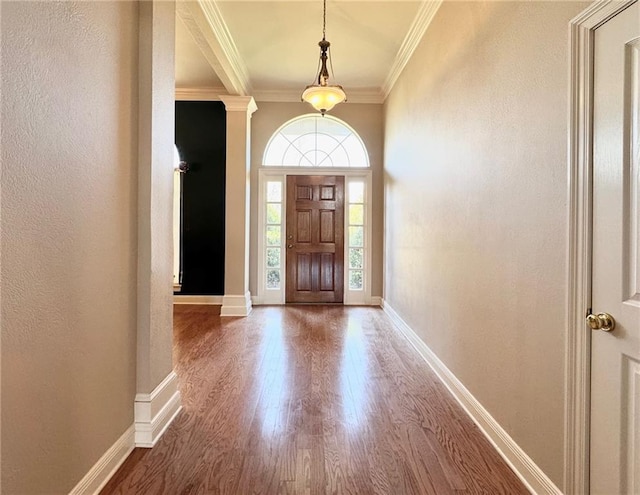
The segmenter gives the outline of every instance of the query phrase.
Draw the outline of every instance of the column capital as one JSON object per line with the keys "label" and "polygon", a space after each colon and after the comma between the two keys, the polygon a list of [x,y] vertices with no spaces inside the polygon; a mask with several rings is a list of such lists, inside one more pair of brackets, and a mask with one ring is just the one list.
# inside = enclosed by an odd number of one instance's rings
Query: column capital
{"label": "column capital", "polygon": [[253,114],[258,108],[256,102],[252,96],[222,95],[219,96],[219,97],[224,104],[227,112],[234,111],[242,111],[247,112],[249,116]]}

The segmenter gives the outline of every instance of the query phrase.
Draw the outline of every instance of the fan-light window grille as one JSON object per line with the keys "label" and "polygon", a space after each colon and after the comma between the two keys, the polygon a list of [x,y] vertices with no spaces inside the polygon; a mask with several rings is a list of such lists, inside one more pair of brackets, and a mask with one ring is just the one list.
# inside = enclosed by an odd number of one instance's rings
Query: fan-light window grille
{"label": "fan-light window grille", "polygon": [[369,161],[365,146],[358,134],[344,122],[332,116],[315,114],[308,114],[293,119],[285,124],[273,135],[266,148],[263,161],[263,166],[302,167],[351,168],[369,168]]}

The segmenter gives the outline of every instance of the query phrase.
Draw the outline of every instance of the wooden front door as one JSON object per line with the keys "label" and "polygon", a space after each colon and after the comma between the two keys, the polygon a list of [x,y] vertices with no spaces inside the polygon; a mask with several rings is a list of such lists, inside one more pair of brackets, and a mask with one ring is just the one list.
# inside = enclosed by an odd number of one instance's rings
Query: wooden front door
{"label": "wooden front door", "polygon": [[591,418],[590,466],[591,494],[640,494],[640,3],[635,3],[596,29],[594,39],[595,44],[593,152],[593,233],[592,314],[609,313],[617,322],[612,331],[597,330],[592,332],[591,347]]}
{"label": "wooden front door", "polygon": [[343,303],[344,255],[344,176],[287,176],[286,248],[286,303]]}

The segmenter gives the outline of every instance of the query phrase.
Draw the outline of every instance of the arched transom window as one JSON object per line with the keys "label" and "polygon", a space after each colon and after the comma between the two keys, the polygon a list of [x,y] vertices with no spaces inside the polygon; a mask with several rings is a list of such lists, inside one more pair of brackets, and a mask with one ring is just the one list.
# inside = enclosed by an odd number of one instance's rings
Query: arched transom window
{"label": "arched transom window", "polygon": [[318,114],[308,114],[293,119],[286,123],[273,135],[266,148],[262,165],[269,166],[298,167],[342,167],[346,168],[357,167],[364,168],[369,166],[369,161],[365,146],[358,134],[344,122],[332,116],[322,116]]}

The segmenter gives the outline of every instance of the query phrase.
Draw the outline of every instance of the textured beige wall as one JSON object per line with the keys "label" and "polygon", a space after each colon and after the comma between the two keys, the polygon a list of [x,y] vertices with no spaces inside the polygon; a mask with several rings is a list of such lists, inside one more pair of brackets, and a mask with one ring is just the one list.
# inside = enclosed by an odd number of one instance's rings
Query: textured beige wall
{"label": "textured beige wall", "polygon": [[140,1],[138,73],[139,94],[138,149],[138,289],[137,311],[138,315],[137,393],[150,393],[163,381],[172,370],[173,301],[172,278],[173,236],[172,200],[173,190],[173,155],[175,136],[175,83],[174,79],[175,65],[174,57],[175,45],[175,4],[170,1]]}
{"label": "textured beige wall", "polygon": [[136,308],[136,157],[137,4],[133,2],[46,2],[2,2],[1,141],[2,167],[1,229],[2,407],[2,468],[3,494],[67,493],[132,423],[135,390]]}
{"label": "textured beige wall", "polygon": [[385,298],[556,484],[563,486],[563,390],[567,284],[567,183],[568,21],[586,7],[584,2],[479,2],[445,2],[387,101],[385,108],[386,237]]}
{"label": "textured beige wall", "polygon": [[[383,231],[383,106],[375,104],[346,104],[335,107],[330,114],[343,120],[353,128],[363,140],[368,151],[372,173],[372,183],[374,199],[372,214],[373,218],[372,257],[372,296],[382,296]],[[253,114],[252,123],[251,158],[251,212],[258,212],[258,170],[261,165],[266,145],[273,134],[283,124],[294,117],[315,112],[307,103],[285,103],[257,102],[258,110]],[[257,214],[252,214],[251,222],[250,290],[252,294],[256,293],[257,279]]]}

